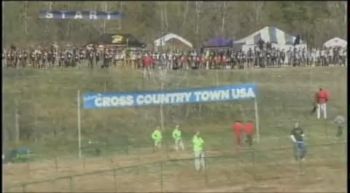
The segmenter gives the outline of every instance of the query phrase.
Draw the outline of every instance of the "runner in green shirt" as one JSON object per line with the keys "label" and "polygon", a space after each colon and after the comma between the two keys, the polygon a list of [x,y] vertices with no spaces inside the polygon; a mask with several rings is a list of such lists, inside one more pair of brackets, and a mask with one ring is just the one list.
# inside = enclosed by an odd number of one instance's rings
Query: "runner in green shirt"
{"label": "runner in green shirt", "polygon": [[195,169],[198,171],[202,169],[203,170],[205,169],[204,150],[204,140],[199,136],[200,132],[198,130],[195,135],[194,135],[192,139],[194,154],[195,158],[194,161]]}
{"label": "runner in green shirt", "polygon": [[153,132],[151,136],[154,142],[154,148],[157,149],[161,149],[162,133],[161,135],[160,127],[157,127]]}
{"label": "runner in green shirt", "polygon": [[180,129],[179,130],[179,125],[176,125],[176,126],[172,133],[172,136],[175,142],[175,150],[178,151],[181,147],[181,150],[184,150],[184,146],[182,138],[182,133]]}

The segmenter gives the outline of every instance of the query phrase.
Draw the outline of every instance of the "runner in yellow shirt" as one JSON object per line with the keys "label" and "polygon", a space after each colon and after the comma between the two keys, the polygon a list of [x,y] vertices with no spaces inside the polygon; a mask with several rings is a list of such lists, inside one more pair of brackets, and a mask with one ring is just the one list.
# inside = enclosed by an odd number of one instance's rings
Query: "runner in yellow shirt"
{"label": "runner in yellow shirt", "polygon": [[162,135],[160,129],[160,127],[157,127],[153,132],[151,136],[154,142],[154,148],[155,150],[160,149],[161,149]]}
{"label": "runner in yellow shirt", "polygon": [[175,142],[175,150],[178,151],[179,149],[184,150],[184,144],[182,138],[182,133],[180,129],[179,130],[179,125],[176,125],[176,126],[172,133],[172,136]]}
{"label": "runner in yellow shirt", "polygon": [[194,154],[195,157],[194,160],[195,169],[198,171],[202,169],[203,170],[205,169],[204,148],[204,140],[199,136],[200,132],[198,130],[195,135],[194,135],[192,139]]}

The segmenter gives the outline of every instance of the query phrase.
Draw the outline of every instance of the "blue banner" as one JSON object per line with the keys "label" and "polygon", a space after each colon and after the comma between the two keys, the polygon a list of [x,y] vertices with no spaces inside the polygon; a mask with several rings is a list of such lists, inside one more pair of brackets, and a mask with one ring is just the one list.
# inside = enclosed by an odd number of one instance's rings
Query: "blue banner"
{"label": "blue banner", "polygon": [[100,93],[90,92],[83,95],[84,108],[87,109],[106,108],[129,107],[137,107],[155,105],[170,105],[192,103],[199,103],[214,102],[227,101],[249,99],[255,98],[257,93],[256,84],[242,84],[240,85],[235,85],[215,87],[190,89],[169,91],[136,92],[138,93]]}
{"label": "blue banner", "polygon": [[40,11],[39,18],[48,19],[79,19],[98,20],[111,20],[120,19],[124,16],[121,12],[115,11],[106,12],[100,11],[59,11],[55,10],[51,11],[45,10],[44,11]]}

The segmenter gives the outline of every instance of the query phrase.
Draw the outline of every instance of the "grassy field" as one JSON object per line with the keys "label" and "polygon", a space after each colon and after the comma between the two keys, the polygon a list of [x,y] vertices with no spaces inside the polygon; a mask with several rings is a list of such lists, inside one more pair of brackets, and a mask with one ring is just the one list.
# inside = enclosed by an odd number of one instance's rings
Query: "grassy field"
{"label": "grassy field", "polygon": [[[150,79],[144,78],[141,71],[120,71],[113,69],[90,71],[86,69],[24,70],[3,69],[3,94],[4,98],[3,117],[3,131],[5,135],[5,148],[24,146],[30,147],[36,155],[36,161],[31,163],[32,168],[43,166],[40,173],[32,172],[28,175],[36,179],[42,179],[58,175],[63,175],[101,169],[107,160],[126,160],[127,164],[140,163],[140,159],[144,161],[159,160],[165,152],[159,156],[152,153],[152,142],[149,135],[154,128],[160,124],[160,107],[153,107],[97,110],[82,110],[82,134],[83,146],[90,140],[105,142],[102,158],[88,158],[90,162],[96,161],[85,168],[75,166],[77,151],[77,122],[76,97],[78,88],[82,93],[91,91],[125,92],[159,90],[161,83],[160,71],[153,71]],[[311,113],[314,92],[320,87],[328,89],[331,93],[331,99],[328,106],[329,120],[339,114],[346,115],[347,107],[346,95],[347,91],[346,83],[347,77],[346,68],[337,67],[327,68],[298,68],[213,71],[170,71],[165,74],[164,85],[166,90],[246,83],[256,83],[258,87],[258,102],[260,119],[261,141],[255,146],[258,151],[282,147],[290,147],[289,133],[295,120],[299,120],[306,133],[309,146],[325,143],[335,142],[336,127],[328,120],[317,120]],[[292,159],[291,150],[276,153],[258,154],[257,159],[261,166],[254,169],[253,173],[261,176],[251,176],[251,168],[244,165],[244,156],[239,160],[214,159],[209,169],[210,183],[202,186],[196,183],[195,173],[190,172],[191,165],[166,167],[169,174],[165,191],[189,191],[193,190],[232,191],[324,191],[325,182],[331,182],[343,175],[336,183],[327,183],[333,186],[326,191],[346,191],[345,151],[338,151],[340,146],[332,146],[325,149],[310,148],[309,173],[300,180],[292,175],[298,171],[295,163],[288,164]],[[164,107],[165,130],[164,135],[169,157],[178,157],[170,148],[172,143],[170,133],[175,124],[180,124],[184,132],[185,144],[188,148],[183,157],[191,157],[190,140],[195,130],[200,130],[206,143],[206,149],[212,154],[232,152],[234,144],[231,127],[235,119],[254,120],[254,107],[252,102],[244,101],[242,102],[210,103],[198,105],[176,105]],[[5,173],[6,183],[11,184],[27,180],[28,176],[17,174],[25,164],[15,164],[7,166]],[[19,113],[19,124],[21,132],[21,141],[14,144],[15,112],[16,107]],[[55,171],[43,161],[57,156],[61,159],[61,170]],[[144,177],[138,177],[139,182],[152,181],[151,173],[144,172]],[[125,183],[123,191],[146,191],[145,189],[129,186]],[[122,175],[126,180],[136,176],[127,172]],[[282,162],[267,167],[273,159]],[[156,184],[147,191],[158,191]],[[288,186],[280,186],[289,180],[292,183]],[[273,187],[264,189],[265,182]],[[72,169],[64,171],[64,164]],[[242,175],[241,179],[235,176],[237,172]],[[191,178],[193,183],[183,183]],[[246,181],[254,181],[253,186]],[[197,180],[204,182],[199,175]],[[95,177],[87,180],[97,180]],[[174,178],[169,175],[174,174]]]}

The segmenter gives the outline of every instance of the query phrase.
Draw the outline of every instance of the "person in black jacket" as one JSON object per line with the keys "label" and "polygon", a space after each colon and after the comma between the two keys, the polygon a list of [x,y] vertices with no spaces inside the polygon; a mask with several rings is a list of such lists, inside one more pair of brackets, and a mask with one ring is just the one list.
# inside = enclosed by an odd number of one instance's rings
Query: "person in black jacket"
{"label": "person in black jacket", "polygon": [[297,161],[299,160],[304,161],[306,154],[306,148],[304,140],[304,132],[302,128],[300,127],[299,122],[296,122],[293,129],[291,130],[290,135],[291,140],[292,138],[294,149],[294,156]]}

